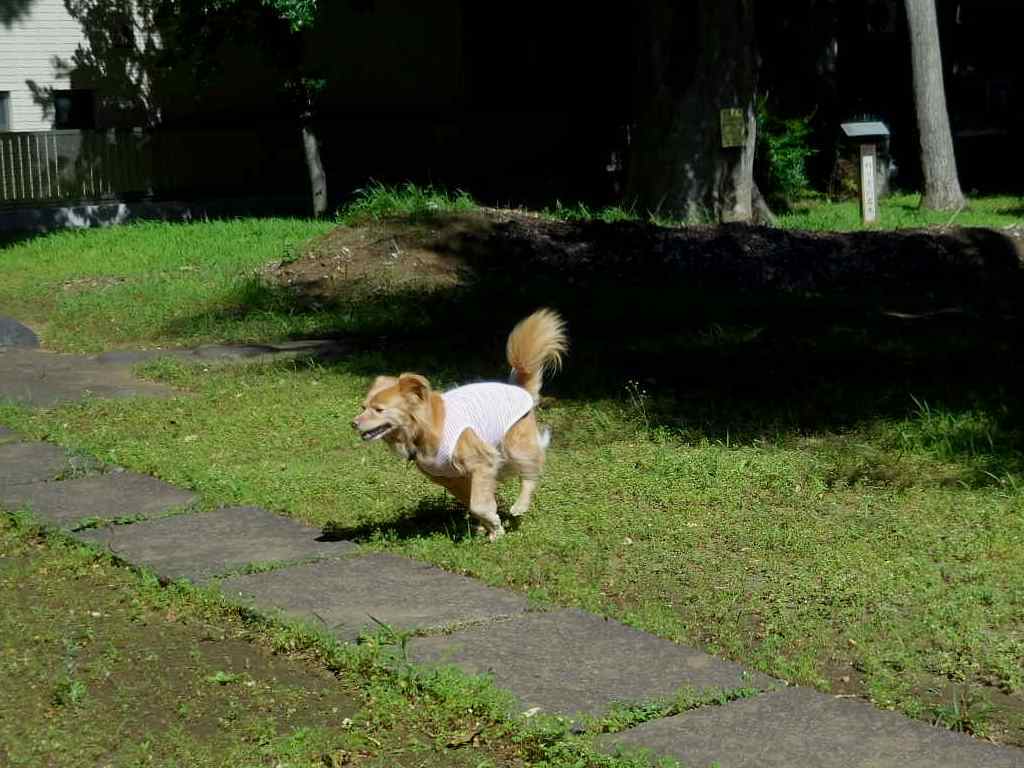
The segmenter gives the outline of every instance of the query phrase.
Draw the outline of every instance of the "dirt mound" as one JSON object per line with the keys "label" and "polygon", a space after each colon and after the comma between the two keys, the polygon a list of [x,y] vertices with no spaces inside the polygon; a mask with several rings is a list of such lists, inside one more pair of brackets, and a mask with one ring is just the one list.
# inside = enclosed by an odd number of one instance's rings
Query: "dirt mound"
{"label": "dirt mound", "polygon": [[462,261],[454,255],[446,252],[443,243],[489,227],[489,219],[482,214],[416,221],[393,219],[372,222],[354,227],[339,227],[314,240],[296,260],[276,266],[271,274],[278,283],[296,288],[309,295],[328,297],[357,286],[374,290],[419,287],[444,287],[456,285],[461,281]]}
{"label": "dirt mound", "polygon": [[1021,287],[1021,239],[1010,234],[981,228],[820,233],[742,226],[668,228],[633,222],[563,222],[511,211],[483,210],[474,213],[376,221],[357,227],[340,227],[313,242],[299,258],[272,271],[273,279],[304,294],[324,298],[342,295],[357,286],[374,291],[418,287],[450,287],[481,279],[548,276],[569,283],[602,279],[632,283],[667,280],[696,290],[755,291],[869,297],[917,312],[973,302],[1007,308]]}

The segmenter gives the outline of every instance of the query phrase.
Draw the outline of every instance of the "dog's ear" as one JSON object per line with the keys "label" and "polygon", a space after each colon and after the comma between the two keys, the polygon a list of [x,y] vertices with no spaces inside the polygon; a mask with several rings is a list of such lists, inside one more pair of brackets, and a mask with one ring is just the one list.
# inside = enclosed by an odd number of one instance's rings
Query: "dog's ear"
{"label": "dog's ear", "polygon": [[398,382],[398,378],[391,376],[382,375],[376,377],[368,392],[368,396],[372,396],[375,393],[387,388],[394,387]]}
{"label": "dog's ear", "polygon": [[399,390],[404,396],[421,401],[426,401],[430,393],[430,385],[427,379],[420,375],[411,373],[404,373],[399,376],[398,381]]}

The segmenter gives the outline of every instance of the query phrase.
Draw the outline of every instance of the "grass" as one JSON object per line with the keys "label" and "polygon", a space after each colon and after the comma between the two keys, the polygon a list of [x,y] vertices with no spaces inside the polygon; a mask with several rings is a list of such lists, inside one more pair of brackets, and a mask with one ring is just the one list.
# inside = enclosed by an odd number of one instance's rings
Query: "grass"
{"label": "grass", "polygon": [[310,366],[262,366],[213,371],[181,366],[171,379],[195,394],[169,403],[96,401],[34,416],[8,410],[3,420],[22,429],[198,490],[208,504],[258,504],[316,523],[379,548],[404,553],[527,592],[537,599],[583,607],[747,663],[788,680],[830,688],[832,666],[864,678],[866,689],[879,704],[916,710],[920,680],[979,681],[1015,697],[1022,691],[1019,611],[1024,589],[1020,556],[1024,533],[1018,471],[1004,475],[1009,480],[968,487],[992,467],[987,451],[957,454],[933,426],[934,410],[891,423],[877,422],[845,436],[786,438],[773,443],[692,441],[644,429],[630,401],[557,405],[544,411],[558,439],[536,509],[513,534],[491,547],[467,536],[465,522],[453,505],[412,470],[348,436],[346,423],[363,395],[364,376]]}
{"label": "grass", "polygon": [[[286,308],[266,302],[255,273],[271,261],[291,258],[300,243],[331,228],[329,223],[269,219],[207,222],[196,228],[167,223],[149,223],[106,229],[61,232],[5,248],[0,265],[0,304],[6,313],[39,327],[47,345],[71,351],[96,352],[110,347],[111,343],[190,344],[224,337],[239,341],[276,337],[301,330],[301,322],[289,322]],[[239,305],[250,307],[244,318],[232,317]]]}
{"label": "grass", "polygon": [[[44,238],[7,248],[0,263],[0,302],[19,301],[10,313],[43,321],[46,343],[67,349],[265,337],[338,329],[365,333],[450,327],[450,317],[470,318],[465,338],[449,338],[443,353],[414,335],[326,366],[302,363],[203,368],[163,359],[140,370],[187,393],[168,401],[86,401],[38,413],[0,405],[0,423],[198,491],[204,504],[255,504],[322,525],[374,548],[408,554],[558,604],[581,607],[822,690],[854,694],[942,726],[1024,745],[1024,465],[1019,377],[1019,337],[1013,325],[888,325],[875,317],[829,312],[819,304],[775,307],[684,294],[675,286],[565,287],[542,277],[520,292],[506,286],[475,286],[461,292],[357,296],[326,307],[298,307],[258,287],[240,291],[261,263],[288,257],[303,239],[322,233],[324,225],[300,222],[234,222],[185,226],[151,225]],[[507,537],[491,546],[469,536],[465,519],[450,499],[382,450],[360,444],[348,426],[372,374],[421,369],[439,386],[500,373],[502,336],[523,311],[548,301],[566,313],[574,346],[564,373],[545,388],[555,398],[541,410],[556,438],[535,507]],[[80,294],[61,291],[63,283],[130,274],[154,306],[145,323],[119,284],[98,283]],[[217,244],[248,232],[249,256]],[[996,217],[1016,204],[1006,199],[974,207]],[[192,295],[188,309],[159,296]],[[177,242],[161,262],[159,242]],[[196,269],[177,269],[183,252]],[[820,221],[847,215],[820,210]],[[641,705],[621,720],[646,716]]]}
{"label": "grass", "polygon": [[[1001,228],[1021,225],[1024,214],[1024,198],[1008,196],[988,196],[969,199],[967,207],[956,213],[927,211],[919,209],[920,194],[896,193],[878,201],[879,221],[870,228],[880,230],[914,229],[940,226],[981,227]],[[864,229],[858,201],[852,200],[834,202],[812,197],[795,202],[791,211],[777,215],[780,228],[818,231],[858,231]],[[662,226],[686,226],[688,222],[683,222],[661,216],[643,216],[635,211],[619,206],[593,208],[582,203],[564,205],[559,202],[542,212],[547,216],[564,221],[645,221]]]}
{"label": "grass", "polygon": [[597,208],[592,208],[581,202],[564,206],[560,201],[556,201],[555,207],[544,209],[544,215],[564,221],[602,221],[608,223],[624,221],[637,221],[641,218],[631,210],[618,206],[608,206]]}
{"label": "grass", "polygon": [[[954,213],[926,211],[919,208],[920,194],[897,192],[878,200],[879,220],[872,229],[892,230],[946,226],[1001,228],[1020,225],[1024,214],[1024,198],[1011,196],[981,196],[969,198],[965,209]],[[422,187],[410,182],[399,186],[390,186],[375,182],[356,192],[354,200],[338,212],[337,223],[348,226],[397,215],[415,221],[428,220],[442,214],[474,211],[479,207],[469,194],[459,190],[454,193],[430,186]],[[821,197],[809,196],[794,203],[791,211],[778,215],[778,226],[783,228],[819,231],[858,231],[864,229],[857,200],[831,201]],[[608,223],[627,221],[643,221],[663,226],[685,226],[689,223],[662,216],[644,216],[635,210],[621,205],[591,206],[583,202],[565,203],[558,201],[541,211],[542,216],[566,221],[602,221]]]}
{"label": "grass", "polygon": [[400,216],[413,221],[429,220],[442,214],[473,211],[478,209],[478,205],[467,192],[459,191],[453,193],[431,186],[420,186],[410,182],[397,186],[390,186],[375,181],[364,188],[356,191],[353,201],[337,212],[337,223],[348,226],[392,216]]}
{"label": "grass", "polygon": [[[904,229],[955,225],[961,227],[985,227],[1000,228],[1020,225],[1024,214],[1024,198],[1008,196],[990,196],[969,198],[965,209],[956,213],[927,211],[919,209],[920,194],[898,193],[881,199],[878,206],[879,220],[872,229]],[[830,202],[812,199],[796,202],[792,211],[779,216],[779,225],[785,228],[824,231],[856,231],[863,228],[858,201]]]}
{"label": "grass", "polygon": [[471,678],[449,669],[419,669],[405,662],[394,634],[383,631],[357,646],[340,644],[301,625],[272,622],[235,607],[212,590],[175,584],[163,589],[152,576],[116,566],[108,556],[34,527],[23,514],[0,516],[0,594],[6,611],[0,629],[0,666],[7,689],[20,693],[0,700],[0,755],[9,765],[141,765],[172,766],[275,765],[308,768],[341,765],[492,768],[524,765],[641,768],[638,759],[597,754],[588,738],[569,734],[566,723],[550,718],[528,721],[509,718],[510,701],[484,678]]}

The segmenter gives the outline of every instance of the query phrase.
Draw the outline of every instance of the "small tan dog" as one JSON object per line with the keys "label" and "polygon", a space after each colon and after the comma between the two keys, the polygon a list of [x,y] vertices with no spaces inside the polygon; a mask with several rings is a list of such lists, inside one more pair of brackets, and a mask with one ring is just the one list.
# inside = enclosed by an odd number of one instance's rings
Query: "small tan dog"
{"label": "small tan dog", "polygon": [[352,422],[365,441],[382,439],[404,458],[415,461],[421,472],[459,498],[492,541],[505,532],[497,512],[495,492],[500,473],[511,470],[521,477],[521,491],[509,514],[520,517],[527,511],[544,463],[550,432],[539,430],[534,413],[545,372],[557,370],[568,347],[564,321],[552,310],[542,308],[517,324],[508,337],[506,349],[511,372],[510,383],[486,382],[470,384],[442,393],[433,391],[427,378],[414,373],[377,377],[366,396],[363,410]]}

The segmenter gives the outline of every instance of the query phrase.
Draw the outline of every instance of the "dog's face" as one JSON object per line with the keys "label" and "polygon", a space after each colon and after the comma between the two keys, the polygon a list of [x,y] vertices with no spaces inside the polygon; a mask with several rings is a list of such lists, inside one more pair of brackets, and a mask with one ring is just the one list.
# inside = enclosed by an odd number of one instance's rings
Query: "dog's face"
{"label": "dog's face", "polygon": [[364,441],[383,439],[393,446],[410,442],[415,439],[418,428],[417,422],[422,423],[430,392],[429,382],[423,377],[415,374],[403,374],[398,377],[379,376],[371,386],[364,400],[362,412],[351,422]]}

